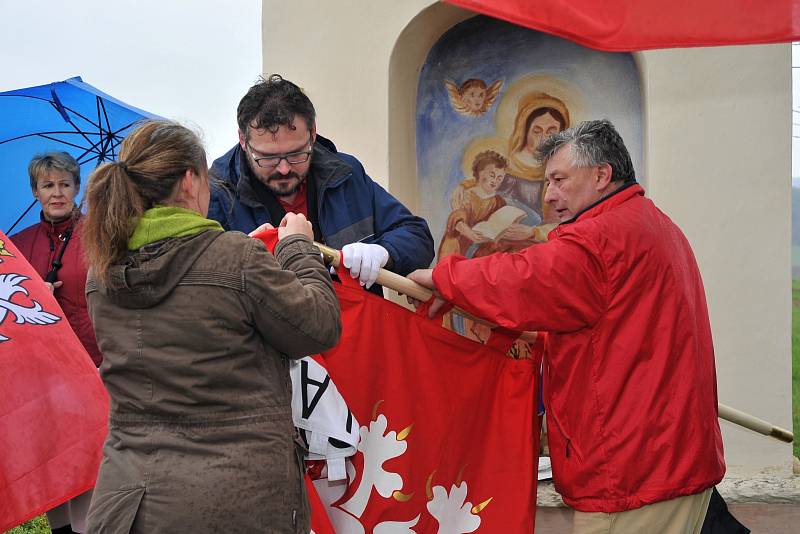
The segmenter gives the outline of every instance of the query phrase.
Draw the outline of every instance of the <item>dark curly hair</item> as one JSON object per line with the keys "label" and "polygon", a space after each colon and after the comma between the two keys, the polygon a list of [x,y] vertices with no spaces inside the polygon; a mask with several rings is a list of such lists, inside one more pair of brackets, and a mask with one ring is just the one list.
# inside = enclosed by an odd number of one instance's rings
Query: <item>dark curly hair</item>
{"label": "dark curly hair", "polygon": [[490,164],[494,164],[497,169],[505,169],[508,165],[507,160],[500,154],[492,150],[487,150],[478,154],[473,161],[472,168],[473,177],[477,180],[481,171]]}
{"label": "dark curly hair", "polygon": [[239,130],[248,138],[250,128],[267,130],[274,133],[281,125],[293,130],[296,128],[294,121],[297,116],[303,117],[310,131],[315,123],[315,109],[310,100],[298,86],[275,73],[266,78],[261,77],[257,83],[249,89],[245,96],[241,100],[237,109],[237,119]]}

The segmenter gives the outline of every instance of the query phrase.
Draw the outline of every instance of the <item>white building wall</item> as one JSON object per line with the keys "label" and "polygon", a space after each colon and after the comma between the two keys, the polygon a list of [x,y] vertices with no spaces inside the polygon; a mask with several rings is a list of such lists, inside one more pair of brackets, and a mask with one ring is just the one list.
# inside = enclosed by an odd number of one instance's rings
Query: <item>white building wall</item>
{"label": "white building wall", "polygon": [[[790,256],[791,198],[790,191],[791,89],[789,44],[654,51],[635,54],[641,70],[644,107],[645,161],[649,196],[681,226],[694,248],[705,282],[716,349],[720,402],[791,429],[791,289]],[[305,88],[318,110],[318,131],[335,141],[340,150],[357,155],[371,176],[414,210],[416,206],[414,114],[417,75],[430,47],[446,29],[473,14],[448,5],[426,0],[354,0],[331,2],[296,0],[292,3],[265,0],[263,6],[263,72],[278,72]],[[792,447],[722,422],[729,468],[740,473],[774,468],[789,469]]]}

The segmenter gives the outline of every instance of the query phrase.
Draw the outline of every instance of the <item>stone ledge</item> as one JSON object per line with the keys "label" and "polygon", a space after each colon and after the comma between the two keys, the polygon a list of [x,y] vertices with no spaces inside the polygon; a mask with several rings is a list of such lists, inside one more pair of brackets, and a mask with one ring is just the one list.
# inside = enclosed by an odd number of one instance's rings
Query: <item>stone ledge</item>
{"label": "stone ledge", "polygon": [[[772,471],[768,470],[758,473],[746,475],[744,474],[730,473],[716,487],[727,503],[758,503],[781,504],[800,504],[800,476],[794,475],[788,470],[776,470]],[[539,481],[537,496],[537,505],[548,507],[566,507],[560,496],[555,490],[552,480]]]}
{"label": "stone ledge", "polygon": [[758,503],[781,504],[800,504],[800,476],[794,475],[790,472],[777,470],[773,472],[767,471],[750,475],[730,474],[716,487],[727,503]]}

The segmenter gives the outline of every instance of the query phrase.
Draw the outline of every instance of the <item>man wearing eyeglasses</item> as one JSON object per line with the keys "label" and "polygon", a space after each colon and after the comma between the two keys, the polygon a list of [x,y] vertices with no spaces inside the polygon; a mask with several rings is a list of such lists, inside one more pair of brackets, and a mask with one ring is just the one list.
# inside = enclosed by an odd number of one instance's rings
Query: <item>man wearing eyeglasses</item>
{"label": "man wearing eyeglasses", "polygon": [[410,213],[403,205],[369,177],[360,162],[352,156],[337,152],[332,142],[316,134],[314,105],[297,85],[277,75],[273,75],[251,87],[238,106],[239,144],[212,164],[211,175],[221,181],[212,190],[209,217],[220,222],[226,230],[237,230],[247,233],[266,223],[277,226],[287,212],[303,213],[312,223],[316,240],[343,251],[343,265],[368,289],[373,286],[380,268],[384,267],[402,275],[429,265],[434,255],[433,240],[426,222]]}

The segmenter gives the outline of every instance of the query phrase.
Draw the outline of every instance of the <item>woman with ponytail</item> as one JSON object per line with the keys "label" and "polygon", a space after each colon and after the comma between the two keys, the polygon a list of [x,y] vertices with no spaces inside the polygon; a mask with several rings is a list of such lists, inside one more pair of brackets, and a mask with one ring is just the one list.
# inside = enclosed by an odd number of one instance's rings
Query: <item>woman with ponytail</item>
{"label": "woman with ponytail", "polygon": [[145,122],[124,140],[118,162],[102,165],[92,174],[86,194],[87,213],[83,233],[89,271],[86,296],[98,341],[105,358],[100,371],[111,398],[109,433],[88,518],[90,532],[137,533],[212,532],[309,532],[310,520],[302,477],[302,461],[294,438],[288,360],[327,350],[338,341],[341,329],[338,302],[318,249],[313,245],[311,224],[301,215],[288,214],[278,230],[279,242],[272,256],[261,242],[238,232],[224,232],[217,222],[206,219],[210,193],[205,153],[199,140],[190,130],[169,121]]}

